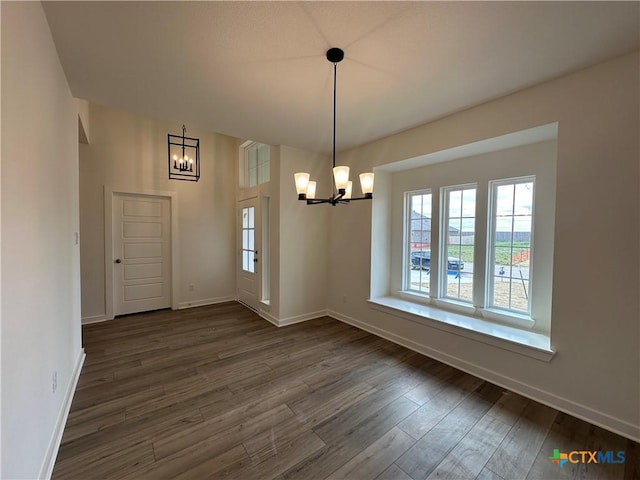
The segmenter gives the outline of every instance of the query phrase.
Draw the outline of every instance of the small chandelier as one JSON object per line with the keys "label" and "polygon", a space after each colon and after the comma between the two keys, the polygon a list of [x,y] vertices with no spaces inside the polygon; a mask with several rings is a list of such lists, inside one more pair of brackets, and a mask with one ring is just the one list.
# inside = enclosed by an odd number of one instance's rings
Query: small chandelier
{"label": "small chandelier", "polygon": [[328,203],[334,206],[340,203],[345,204],[355,200],[373,199],[373,195],[374,173],[366,173],[360,174],[360,180],[363,197],[352,198],[352,183],[349,179],[349,166],[336,166],[336,90],[337,64],[344,59],[344,53],[342,49],[338,48],[331,48],[326,53],[326,57],[328,61],[333,63],[334,69],[333,96],[333,171],[334,183],[333,194],[328,198],[323,199],[315,198],[316,186],[316,181],[310,181],[310,174],[305,172],[294,173],[294,175],[298,200],[306,201],[308,205]]}
{"label": "small chandelier", "polygon": [[182,127],[182,136],[168,134],[168,171],[170,180],[198,181],[200,177],[200,160],[199,139],[185,136],[186,130],[185,124]]}

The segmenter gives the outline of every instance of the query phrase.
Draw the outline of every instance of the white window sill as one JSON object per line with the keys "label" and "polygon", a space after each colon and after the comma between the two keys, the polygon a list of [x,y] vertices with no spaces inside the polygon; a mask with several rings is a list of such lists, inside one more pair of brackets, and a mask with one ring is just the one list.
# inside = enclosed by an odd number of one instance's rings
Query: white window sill
{"label": "white window sill", "polygon": [[546,335],[492,322],[460,313],[453,312],[429,305],[425,305],[394,297],[381,297],[368,300],[373,309],[399,317],[500,348],[547,362],[551,361],[555,353],[550,346],[550,338]]}

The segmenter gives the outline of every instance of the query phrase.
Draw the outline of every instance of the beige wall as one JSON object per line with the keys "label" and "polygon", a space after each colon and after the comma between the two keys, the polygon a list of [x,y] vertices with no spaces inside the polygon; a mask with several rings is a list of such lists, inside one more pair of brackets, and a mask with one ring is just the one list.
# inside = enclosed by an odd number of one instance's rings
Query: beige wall
{"label": "beige wall", "polygon": [[[331,250],[339,254],[330,257],[329,310],[336,316],[415,347],[451,364],[633,438],[640,439],[639,251],[639,58],[636,52],[396,135],[343,153],[338,161],[362,170],[545,124],[558,122],[558,137],[551,343],[557,354],[550,364],[373,310],[365,302],[369,296],[369,275],[386,275],[392,270],[383,261],[381,271],[370,272],[371,204],[339,209],[331,218]],[[374,228],[381,223],[374,218]]]}
{"label": "beige wall", "polygon": [[90,104],[91,144],[80,146],[80,207],[82,294],[82,317],[85,322],[104,320],[107,312],[105,294],[105,242],[104,187],[136,192],[177,192],[178,239],[177,271],[173,272],[178,278],[177,307],[193,306],[223,301],[235,298],[235,202],[237,179],[237,160],[239,141],[233,137],[187,128],[187,135],[199,138],[201,146],[201,179],[197,182],[168,180],[167,165],[167,133],[181,134],[181,124],[166,123],[134,115],[117,109]]}
{"label": "beige wall", "polygon": [[288,323],[325,315],[327,300],[327,270],[329,250],[329,217],[338,207],[333,208],[327,205],[308,206],[305,202],[298,201],[294,180],[294,173],[304,171],[311,173],[311,178],[318,180],[318,197],[330,195],[330,160],[325,156],[281,145],[279,163],[279,216],[279,240],[280,244],[279,263],[279,322]]}
{"label": "beige wall", "polygon": [[[79,250],[75,234],[78,230],[78,113],[64,74],[40,3],[1,3],[1,64],[2,168],[1,172],[2,284],[1,318],[2,322],[1,361],[1,478],[22,479],[42,478],[51,472],[74,384],[74,376],[82,361],[80,313],[80,281]],[[57,375],[57,388],[53,392],[53,376]]]}

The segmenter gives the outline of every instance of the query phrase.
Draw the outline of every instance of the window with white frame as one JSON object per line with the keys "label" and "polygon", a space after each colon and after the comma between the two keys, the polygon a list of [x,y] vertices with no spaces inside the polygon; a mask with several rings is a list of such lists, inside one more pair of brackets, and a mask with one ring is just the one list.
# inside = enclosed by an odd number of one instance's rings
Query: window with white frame
{"label": "window with white frame", "polygon": [[475,237],[476,205],[476,186],[471,184],[466,186],[446,187],[442,191],[444,209],[442,235],[443,254],[440,261],[440,276],[442,288],[442,297],[468,303],[473,303],[473,287],[474,281],[473,268]]}
{"label": "window with white frame", "polygon": [[458,147],[388,164],[378,168],[379,190],[372,211],[371,240],[371,273],[369,303],[373,309],[431,327],[453,332],[471,339],[500,346],[509,350],[538,358],[539,351],[550,351],[554,278],[554,255],[557,154],[557,124],[553,123],[489,139],[480,146],[469,144],[462,150]]}
{"label": "window with white frame", "polygon": [[515,179],[499,180],[490,182],[490,210],[491,214],[489,231],[487,279],[488,279],[487,306],[517,313],[530,314],[530,282],[532,271],[532,242],[534,194],[535,177],[525,177]]}
{"label": "window with white frame", "polygon": [[405,272],[405,289],[418,294],[428,294],[430,290],[430,269],[431,230],[432,208],[432,197],[431,190],[423,190],[416,192],[407,192],[405,198],[407,215],[406,222],[406,262],[409,267]]}
{"label": "window with white frame", "polygon": [[249,273],[255,273],[255,208],[251,206],[249,207],[242,208],[242,270]]}
{"label": "window with white frame", "polygon": [[245,160],[244,165],[244,170],[245,174],[244,183],[245,187],[253,187],[259,184],[269,182],[270,178],[270,149],[269,145],[253,142],[244,147]]}
{"label": "window with white frame", "polygon": [[[484,185],[470,184],[440,187],[440,214],[432,216],[432,190],[405,192],[405,228],[404,292],[420,294],[427,298],[441,300],[455,307],[456,304],[481,311],[496,310],[497,314],[529,317],[531,312],[532,241],[535,176],[491,180]],[[439,221],[439,238],[432,238],[432,221]],[[481,257],[483,252],[482,268],[473,268],[477,252]],[[477,198],[485,199],[482,205],[477,205]],[[431,278],[433,269],[437,272],[436,278]],[[487,228],[476,228],[483,223]],[[431,248],[434,243],[439,246],[435,249]]]}

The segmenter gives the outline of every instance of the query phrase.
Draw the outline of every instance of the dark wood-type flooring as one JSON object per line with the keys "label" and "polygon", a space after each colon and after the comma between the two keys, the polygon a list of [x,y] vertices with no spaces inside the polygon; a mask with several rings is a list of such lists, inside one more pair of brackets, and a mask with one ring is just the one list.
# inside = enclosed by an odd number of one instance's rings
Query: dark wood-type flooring
{"label": "dark wood-type flooring", "polygon": [[[83,328],[86,357],[53,474],[53,479],[302,479],[399,480],[446,479],[639,479],[640,475],[638,444],[338,321],[326,317],[278,329],[238,303],[224,304],[179,311],[161,311],[129,316]],[[626,464],[566,464],[561,468],[548,460],[555,448],[563,452],[578,450],[626,451]]]}

